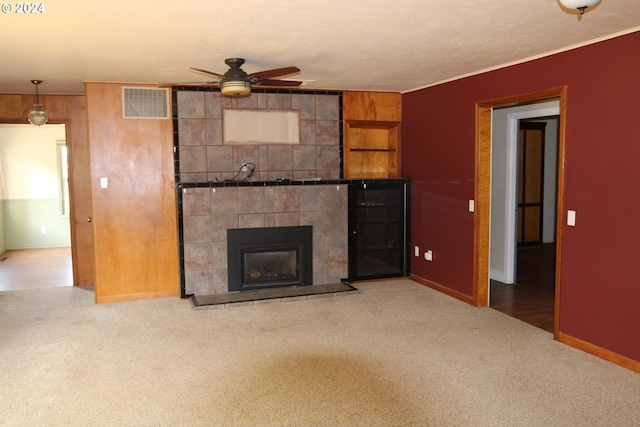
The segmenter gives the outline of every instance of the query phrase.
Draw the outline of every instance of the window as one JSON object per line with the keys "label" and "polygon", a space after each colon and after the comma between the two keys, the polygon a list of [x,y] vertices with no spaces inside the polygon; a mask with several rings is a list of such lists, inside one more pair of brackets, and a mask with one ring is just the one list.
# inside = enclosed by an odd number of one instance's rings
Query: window
{"label": "window", "polygon": [[65,140],[57,140],[56,142],[58,162],[58,178],[60,190],[60,208],[62,217],[69,217],[70,208],[69,185],[68,160],[68,156],[66,142]]}

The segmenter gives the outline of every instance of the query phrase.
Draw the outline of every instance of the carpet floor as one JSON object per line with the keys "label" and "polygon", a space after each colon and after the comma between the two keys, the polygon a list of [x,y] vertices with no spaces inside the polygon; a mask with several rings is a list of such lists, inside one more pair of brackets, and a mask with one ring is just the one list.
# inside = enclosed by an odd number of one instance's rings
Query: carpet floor
{"label": "carpet floor", "polygon": [[552,334],[488,308],[476,308],[405,279],[358,284],[359,292],[331,298],[310,299],[209,310],[194,310],[190,301],[173,298],[134,301],[95,305],[92,290],[71,287],[0,292],[0,426],[23,426],[635,426],[640,425],[640,375],[552,340]]}

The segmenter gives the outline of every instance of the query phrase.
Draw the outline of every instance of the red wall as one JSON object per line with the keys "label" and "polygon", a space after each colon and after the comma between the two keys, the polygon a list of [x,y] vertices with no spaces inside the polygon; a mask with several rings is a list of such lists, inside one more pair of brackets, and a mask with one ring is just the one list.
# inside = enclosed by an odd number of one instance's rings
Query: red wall
{"label": "red wall", "polygon": [[434,262],[412,257],[412,274],[466,295],[472,296],[473,270],[473,214],[468,212],[468,200],[474,198],[475,148],[475,102],[539,91],[560,86],[567,86],[564,209],[576,210],[576,227],[564,226],[563,235],[559,328],[561,332],[640,362],[640,31],[630,34],[540,59],[425,89],[403,95],[403,176],[412,178],[412,245],[433,250]]}

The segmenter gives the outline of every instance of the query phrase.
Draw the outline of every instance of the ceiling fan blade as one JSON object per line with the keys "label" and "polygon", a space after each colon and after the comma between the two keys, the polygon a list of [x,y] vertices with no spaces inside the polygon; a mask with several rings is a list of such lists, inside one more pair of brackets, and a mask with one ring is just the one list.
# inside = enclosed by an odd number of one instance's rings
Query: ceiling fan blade
{"label": "ceiling fan blade", "polygon": [[191,67],[190,67],[192,70],[205,74],[213,76],[220,78],[220,79],[224,77],[225,76],[217,73],[202,69]]}
{"label": "ceiling fan blade", "polygon": [[212,86],[216,87],[219,86],[219,82],[215,81],[207,81],[205,82],[178,82],[163,84],[160,85],[163,86],[195,86],[193,87],[202,86]]}
{"label": "ceiling fan blade", "polygon": [[294,87],[300,86],[303,82],[301,81],[284,80],[266,79],[261,79],[259,83],[257,85],[261,86]]}
{"label": "ceiling fan blade", "polygon": [[249,77],[254,77],[260,80],[270,79],[275,77],[284,76],[300,72],[300,69],[294,66],[289,66],[291,67],[286,67],[275,69],[262,71],[251,74]]}

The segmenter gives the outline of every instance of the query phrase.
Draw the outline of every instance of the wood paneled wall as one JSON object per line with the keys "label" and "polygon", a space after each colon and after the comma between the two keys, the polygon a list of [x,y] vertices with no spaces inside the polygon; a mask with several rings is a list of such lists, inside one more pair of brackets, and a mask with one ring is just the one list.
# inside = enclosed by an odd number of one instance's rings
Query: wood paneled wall
{"label": "wood paneled wall", "polygon": [[[45,110],[48,114],[50,123],[66,123],[67,141],[69,157],[71,209],[70,216],[74,279],[74,285],[90,285],[94,284],[93,227],[86,219],[92,215],[92,198],[90,182],[90,170],[89,147],[87,136],[87,127],[85,97],[81,95],[40,95],[39,100]],[[34,95],[0,94],[0,122],[9,123],[21,123],[28,124],[27,117],[34,104]]]}
{"label": "wood paneled wall", "polygon": [[[173,128],[171,119],[124,119],[122,111],[122,85],[110,83],[87,83],[85,91],[87,102],[89,137],[91,150],[91,181],[93,193],[93,220],[95,244],[95,295],[97,303],[179,295],[179,280],[175,182],[173,162]],[[101,188],[101,178],[107,178],[107,188]]]}
{"label": "wood paneled wall", "polygon": [[370,92],[363,92],[345,91],[343,94],[343,120],[349,120],[383,122],[400,122],[402,118],[402,97],[400,93]]}

